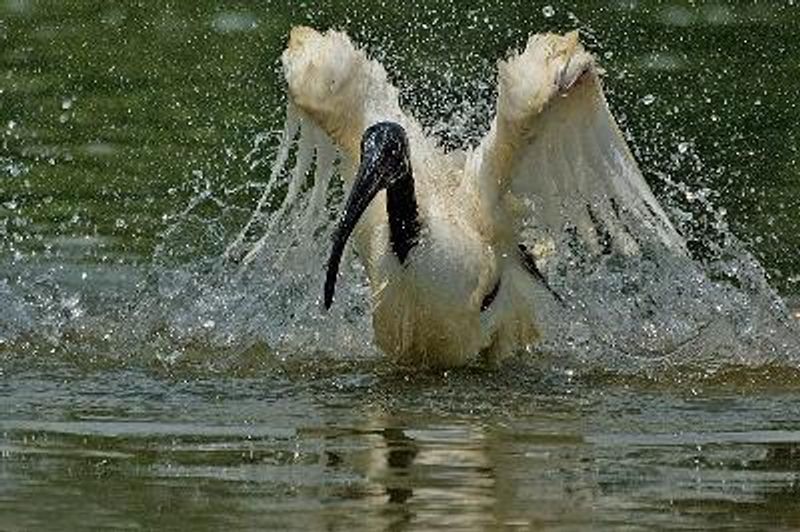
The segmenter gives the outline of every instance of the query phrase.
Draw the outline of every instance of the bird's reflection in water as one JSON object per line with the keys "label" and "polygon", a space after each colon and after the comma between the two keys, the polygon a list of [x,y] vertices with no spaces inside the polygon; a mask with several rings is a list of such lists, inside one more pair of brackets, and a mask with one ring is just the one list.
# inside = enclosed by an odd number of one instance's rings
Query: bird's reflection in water
{"label": "bird's reflection in water", "polygon": [[[414,440],[406,435],[402,429],[396,428],[386,428],[383,433],[387,448],[386,460],[390,475],[404,480],[402,484],[406,484],[415,458],[419,452]],[[413,497],[413,488],[409,485],[399,485],[402,483],[387,482],[385,487],[389,503],[403,504]]]}
{"label": "bird's reflection in water", "polygon": [[410,430],[399,424],[387,423],[380,433],[383,445],[380,453],[373,456],[366,476],[385,493],[383,514],[390,522],[389,530],[402,530],[409,525],[428,527],[480,528],[491,523],[495,498],[494,472],[483,444],[485,435],[478,428],[458,425],[429,427],[421,430]]}

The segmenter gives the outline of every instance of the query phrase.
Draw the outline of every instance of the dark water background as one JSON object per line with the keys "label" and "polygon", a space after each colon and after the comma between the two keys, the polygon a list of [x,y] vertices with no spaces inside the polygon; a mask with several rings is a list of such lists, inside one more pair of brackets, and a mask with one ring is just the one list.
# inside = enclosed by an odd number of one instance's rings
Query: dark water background
{"label": "dark water background", "polygon": [[[344,29],[386,64],[407,106],[450,148],[474,142],[488,125],[494,93],[495,62],[535,31],[578,29],[605,69],[608,98],[653,188],[684,227],[698,262],[727,256],[733,233],[764,267],[769,281],[791,305],[800,292],[800,182],[797,159],[800,8],[793,1],[732,3],[635,1],[562,3],[492,2],[182,2],[0,0],[0,529],[307,529],[678,528],[797,529],[800,525],[800,366],[793,360],[682,365],[653,372],[577,370],[556,356],[513,360],[497,370],[472,368],[441,375],[412,375],[391,366],[369,347],[369,327],[331,328],[311,320],[278,348],[255,331],[282,330],[299,319],[290,312],[259,318],[258,307],[235,307],[231,293],[265,290],[256,282],[225,287],[226,303],[213,312],[187,304],[193,294],[209,291],[201,275],[249,215],[265,179],[286,103],[278,59],[290,28],[297,24]],[[227,316],[237,327],[222,327],[220,316]]]}

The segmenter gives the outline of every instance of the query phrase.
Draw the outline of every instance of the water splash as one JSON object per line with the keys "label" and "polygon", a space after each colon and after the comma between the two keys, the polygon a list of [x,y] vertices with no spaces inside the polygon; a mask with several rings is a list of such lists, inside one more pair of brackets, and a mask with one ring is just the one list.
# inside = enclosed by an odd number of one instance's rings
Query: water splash
{"label": "water splash", "polygon": [[[0,356],[52,356],[59,353],[90,364],[112,360],[142,360],[169,368],[194,360],[210,368],[267,360],[286,360],[306,356],[354,360],[381,356],[372,345],[368,287],[359,262],[346,258],[334,308],[326,313],[321,304],[324,264],[334,223],[345,195],[342,176],[353,174],[326,137],[289,105],[285,125],[278,135],[257,135],[248,158],[252,175],[249,183],[228,189],[199,172],[194,177],[195,193],[183,210],[172,214],[147,265],[95,265],[87,281],[82,278],[88,266],[21,253],[9,235],[2,234],[4,279],[0,279]],[[679,257],[655,247],[636,257],[609,256],[593,262],[566,236],[557,245],[560,259],[548,265],[548,279],[565,296],[566,306],[544,301],[536,314],[547,335],[532,353],[521,353],[522,360],[560,367],[571,373],[601,371],[645,375],[691,366],[710,371],[728,366],[799,367],[800,334],[789,310],[769,284],[761,266],[729,231],[722,211],[713,207],[714,194],[673,180],[669,174],[655,174],[670,200],[666,208],[688,240],[703,243],[693,258]],[[425,128],[450,147],[471,146],[481,134],[493,100],[491,84],[471,79],[473,91],[459,91],[462,82],[454,78],[442,91],[478,96],[434,99],[452,110],[435,109]],[[244,209],[234,197],[244,189],[260,189],[260,197]],[[679,158],[694,157],[691,138],[676,143]],[[698,220],[699,213],[714,224],[713,236]],[[258,172],[269,167],[265,182],[258,183]],[[269,155],[260,155],[277,138]],[[424,108],[424,101],[405,99]],[[20,169],[14,161],[1,161]]]}
{"label": "water splash", "polygon": [[[351,261],[349,276],[359,280],[338,296],[344,303],[338,311],[324,312],[321,305],[323,257],[332,233],[333,218],[339,210],[344,197],[341,175],[353,170],[345,167],[336,150],[319,130],[289,106],[284,131],[274,152],[270,173],[252,214],[239,231],[227,241],[223,253],[204,258],[197,269],[187,269],[186,264],[172,264],[170,250],[181,247],[183,239],[191,236],[195,225],[203,221],[190,215],[204,203],[213,202],[213,191],[206,190],[197,196],[163,236],[150,281],[150,298],[134,311],[149,328],[165,331],[172,345],[200,344],[214,347],[248,348],[260,342],[281,358],[332,349],[347,356],[371,356],[376,354],[369,341],[370,328],[364,273],[355,261]],[[216,202],[217,209],[227,209],[226,202]]]}
{"label": "water splash", "polygon": [[[654,245],[636,256],[610,255],[596,262],[567,235],[555,247],[560,250],[558,260],[549,261],[548,276],[568,302],[564,305],[543,301],[537,313],[546,337],[531,356],[542,356],[563,366],[590,372],[602,368],[615,372],[655,374],[670,368],[693,366],[711,372],[730,365],[757,366],[772,364],[796,365],[800,358],[800,337],[795,321],[777,293],[769,287],[763,269],[721,222],[715,229],[725,237],[711,247],[717,251],[703,258],[680,256]],[[193,301],[168,313],[188,338],[201,338],[226,345],[248,337],[259,338],[270,345],[281,345],[287,354],[304,350],[370,354],[369,291],[358,261],[345,261],[353,271],[342,276],[343,290],[332,314],[323,313],[319,302],[323,263],[333,224],[344,195],[341,176],[349,172],[323,134],[289,107],[284,131],[274,155],[269,179],[252,215],[207,275],[161,274],[163,301]],[[713,210],[709,194],[692,193],[684,184],[673,184],[694,202],[702,202],[704,210]],[[674,209],[677,218],[692,218],[686,211]],[[685,232],[696,230],[689,222],[680,225]]]}

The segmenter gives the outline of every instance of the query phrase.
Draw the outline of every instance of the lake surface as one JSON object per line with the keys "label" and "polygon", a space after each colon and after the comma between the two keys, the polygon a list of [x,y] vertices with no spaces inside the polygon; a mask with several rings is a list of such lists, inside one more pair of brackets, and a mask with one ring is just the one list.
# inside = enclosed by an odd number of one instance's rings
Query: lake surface
{"label": "lake surface", "polygon": [[[0,530],[147,529],[457,529],[701,529],[792,530],[800,528],[800,341],[792,316],[800,306],[800,176],[797,159],[800,8],[791,1],[745,4],[638,1],[561,3],[490,2],[468,8],[445,0],[376,5],[371,2],[141,2],[0,0]],[[632,344],[590,344],[574,331],[540,353],[520,354],[501,366],[421,374],[393,366],[375,350],[357,274],[332,316],[320,312],[321,266],[293,253],[289,240],[275,239],[260,271],[233,276],[217,258],[249,218],[265,183],[282,125],[285,98],[278,58],[293,24],[343,28],[385,63],[402,92],[401,99],[448,148],[474,143],[488,125],[493,102],[495,62],[536,31],[578,29],[605,68],[608,98],[654,190],[689,241],[699,274],[713,279],[713,287],[678,269],[660,297],[682,285],[696,286],[703,306],[718,307],[689,347],[647,332],[653,324],[683,325],[663,316],[643,318],[623,331]],[[651,291],[652,273],[644,269],[622,280]],[[665,310],[694,318],[691,293]]]}

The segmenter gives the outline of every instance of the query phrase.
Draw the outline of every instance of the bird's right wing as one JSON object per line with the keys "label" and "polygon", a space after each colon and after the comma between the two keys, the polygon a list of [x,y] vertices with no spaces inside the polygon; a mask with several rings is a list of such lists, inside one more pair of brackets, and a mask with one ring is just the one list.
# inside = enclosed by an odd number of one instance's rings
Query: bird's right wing
{"label": "bird's right wing", "polygon": [[[389,82],[385,69],[379,62],[369,59],[364,51],[356,48],[346,34],[331,30],[323,33],[301,25],[292,29],[288,45],[282,56],[282,63],[289,96],[286,125],[275,159],[269,181],[254,214],[224,253],[248,264],[262,252],[268,240],[279,226],[286,225],[285,214],[305,204],[306,212],[298,222],[307,238],[321,217],[327,222],[325,205],[329,187],[341,179],[345,188],[349,187],[360,158],[360,143],[363,132],[368,126],[381,121],[393,121],[403,126],[414,149],[413,161],[415,165],[427,164],[425,157],[435,158],[438,153],[426,139],[418,122],[401,110],[398,100],[398,90]],[[245,242],[263,217],[269,219],[262,237],[247,251]],[[288,186],[278,208],[270,212],[264,212],[269,203],[274,203],[277,191],[284,182],[281,174],[288,174]],[[308,174],[313,174],[311,194],[306,194],[309,180]]]}

